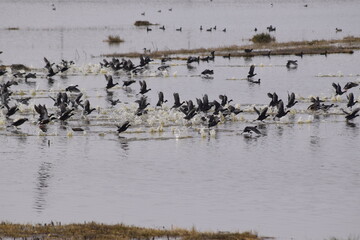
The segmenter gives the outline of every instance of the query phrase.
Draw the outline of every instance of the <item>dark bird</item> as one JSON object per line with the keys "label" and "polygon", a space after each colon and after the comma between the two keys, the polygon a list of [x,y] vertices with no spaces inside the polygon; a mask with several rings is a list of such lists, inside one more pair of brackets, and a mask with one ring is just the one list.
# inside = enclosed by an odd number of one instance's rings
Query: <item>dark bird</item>
{"label": "dark bird", "polygon": [[210,128],[216,126],[220,121],[220,120],[217,116],[211,115],[210,114],[208,121],[208,128]]}
{"label": "dark bird", "polygon": [[347,82],[344,87],[345,92],[346,91],[351,88],[358,86],[360,84],[353,82]]}
{"label": "dark bird", "polygon": [[117,83],[114,84],[113,79],[111,75],[106,75],[106,74],[104,75],[107,82],[106,89],[109,89],[117,85],[119,84]]}
{"label": "dark bird", "polygon": [[258,74],[254,73],[255,67],[255,65],[251,65],[250,68],[249,73],[248,71],[248,76],[246,77],[250,78],[255,76],[256,75]]}
{"label": "dark bird", "polygon": [[315,97],[311,97],[311,99],[310,99],[312,103],[307,109],[309,110],[316,111],[320,109],[321,109],[321,103],[325,101],[319,99],[319,97],[313,98]]}
{"label": "dark bird", "polygon": [[78,85],[70,85],[72,86],[68,86],[65,90],[65,91],[74,92],[80,92],[80,89],[78,89]]}
{"label": "dark bird", "polygon": [[8,72],[5,70],[0,69],[0,76],[4,75],[4,74]]}
{"label": "dark bird", "polygon": [[293,92],[290,94],[288,94],[288,104],[286,106],[287,108],[291,108],[292,107],[297,103],[299,102],[295,100],[295,94]]}
{"label": "dark bird", "polygon": [[187,64],[189,64],[193,62],[198,62],[198,64],[200,60],[200,56],[196,57],[189,56],[187,60]]}
{"label": "dark bird", "polygon": [[144,94],[151,90],[152,89],[148,89],[147,86],[146,82],[145,80],[141,81],[141,80],[139,81],[140,85],[140,90],[139,94]]}
{"label": "dark bird", "polygon": [[40,105],[40,104],[38,105],[34,105],[35,112],[36,111],[39,115],[38,122],[41,124],[46,124],[50,122],[50,121],[55,119],[56,118],[51,116],[53,116],[53,114],[49,115],[47,109],[45,105]]}
{"label": "dark bird", "polygon": [[137,110],[135,114],[138,116],[142,116],[140,115],[145,114],[147,113],[146,107],[151,104],[149,103],[147,103],[147,97],[145,96],[141,96],[141,98],[135,101],[139,105]]}
{"label": "dark bird", "polygon": [[247,126],[242,130],[244,131],[240,134],[246,133],[250,134],[255,133],[259,135],[262,133],[257,129],[257,126]]}
{"label": "dark bird", "polygon": [[158,28],[160,29],[164,31],[165,31],[165,26],[164,25]]}
{"label": "dark bird", "polygon": [[129,122],[130,121],[127,121],[125,122],[121,125],[117,125],[117,129],[118,127],[117,131],[119,134],[125,131],[131,126]]}
{"label": "dark bird", "polygon": [[197,113],[195,108],[192,109],[188,112],[184,118],[184,119],[189,120],[191,120]]}
{"label": "dark bird", "polygon": [[347,107],[350,108],[355,105],[358,101],[354,101],[354,97],[353,93],[349,93],[351,94],[347,95],[348,103],[347,102]]}
{"label": "dark bird", "polygon": [[260,111],[255,107],[254,108],[255,112],[258,114],[258,118],[253,121],[260,120],[258,121],[262,121],[266,119],[266,118],[270,116],[270,115],[267,114],[268,108],[269,107],[266,107]]}
{"label": "dark bird", "polygon": [[288,68],[296,68],[298,65],[297,60],[288,60],[286,66]]}
{"label": "dark bird", "polygon": [[127,87],[136,82],[135,80],[124,80],[123,83],[123,88],[124,86]]}
{"label": "dark bird", "polygon": [[146,28],[147,32],[152,31],[152,29],[148,27]]}
{"label": "dark bird", "polygon": [[280,118],[279,119],[283,117],[289,113],[290,111],[291,110],[287,110],[285,113],[283,101],[281,99],[278,105],[278,111],[274,118],[273,117],[274,121],[276,118]]}
{"label": "dark bird", "polygon": [[12,107],[10,107],[7,105],[4,106],[7,108],[6,117],[9,117],[13,115],[19,110],[17,106],[16,105]]}
{"label": "dark bird", "polygon": [[177,27],[176,31],[180,31],[181,32],[182,31],[182,27],[178,28]]}
{"label": "dark bird", "polygon": [[248,78],[248,82],[256,84],[260,84],[261,83],[261,79],[259,78],[258,80],[254,80],[250,78]]}
{"label": "dark bird", "polygon": [[89,100],[86,100],[84,103],[84,108],[83,113],[84,115],[88,115],[95,110],[97,109],[95,108],[90,108],[90,104]]}
{"label": "dark bird", "polygon": [[28,118],[21,118],[15,121],[11,124],[12,126],[17,127],[21,125],[27,121],[28,121]]}
{"label": "dark bird", "polygon": [[232,101],[234,100],[230,99],[232,100],[228,100],[228,98],[225,94],[223,95],[219,95],[219,97],[221,101],[221,106],[223,106],[223,107],[227,104],[228,104]]}
{"label": "dark bird", "polygon": [[74,109],[73,109],[69,109],[67,110],[60,115],[58,119],[62,121],[65,121],[75,114],[73,113]]}
{"label": "dark bird", "polygon": [[338,84],[334,83],[332,83],[332,85],[335,89],[336,93],[335,95],[341,95],[345,93],[346,91],[347,90],[344,91],[343,92],[339,83]]}
{"label": "dark bird", "polygon": [[360,110],[360,108],[357,108],[355,109],[350,113],[342,109],[341,110],[346,114],[345,118],[347,119],[345,120],[351,120],[359,116],[359,114],[357,114]]}
{"label": "dark bird", "polygon": [[203,75],[213,75],[214,73],[214,71],[212,70],[206,69],[200,73]]}
{"label": "dark bird", "polygon": [[281,100],[278,99],[278,95],[274,92],[273,94],[269,93],[267,94],[270,99],[271,97],[271,100],[269,104],[270,107],[275,107],[279,105],[277,104],[279,104]]}
{"label": "dark bird", "polygon": [[254,50],[252,49],[244,49],[244,52],[246,53],[250,53]]}
{"label": "dark bird", "polygon": [[178,108],[183,104],[186,102],[182,101],[184,102],[180,102],[180,98],[178,93],[175,93],[173,94],[174,98],[174,104],[171,109],[174,108]]}
{"label": "dark bird", "polygon": [[164,100],[164,96],[163,92],[160,91],[158,94],[158,101],[156,105],[157,106],[161,107],[163,103],[166,103],[167,101],[168,100]]}
{"label": "dark bird", "polygon": [[114,106],[121,102],[119,99],[115,100],[109,99],[109,103],[110,102],[112,106]]}
{"label": "dark bird", "polygon": [[27,79],[31,78],[35,79],[37,77],[36,74],[37,73],[27,73],[24,77],[26,82],[27,80]]}

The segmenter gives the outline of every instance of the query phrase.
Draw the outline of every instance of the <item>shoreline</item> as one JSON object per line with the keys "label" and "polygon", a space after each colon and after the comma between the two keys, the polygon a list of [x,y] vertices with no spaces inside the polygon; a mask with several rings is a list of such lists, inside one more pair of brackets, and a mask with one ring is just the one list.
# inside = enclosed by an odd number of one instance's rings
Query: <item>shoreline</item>
{"label": "shoreline", "polygon": [[[215,56],[226,57],[246,57],[265,56],[290,55],[294,55],[302,57],[304,55],[316,55],[339,54],[353,54],[355,51],[360,49],[360,37],[354,37],[350,36],[337,40],[323,40],[301,41],[296,41],[279,43],[275,42],[264,44],[237,45],[227,46],[223,46],[211,48],[182,49],[174,50],[162,50],[144,53],[136,52],[104,54],[95,57],[123,57],[136,58],[145,55],[154,58],[159,58],[172,56],[173,59],[182,60],[186,59],[188,55],[205,55],[212,51],[215,51]],[[252,52],[245,52],[245,49],[252,49]]]}
{"label": "shoreline", "polygon": [[175,227],[171,227],[171,229],[167,229],[164,227],[160,229],[139,227],[120,224],[111,225],[93,222],[78,224],[67,224],[63,225],[59,222],[46,224],[18,224],[6,222],[0,222],[0,239],[5,238],[20,238],[25,239],[29,238],[46,240],[44,239],[90,239],[95,240],[99,239],[126,240],[142,239],[146,240],[167,239],[167,240],[180,238],[182,240],[231,240],[235,239],[240,240],[255,240],[274,239],[271,237],[259,237],[257,233],[249,232],[203,232],[197,231],[195,227],[189,230]]}

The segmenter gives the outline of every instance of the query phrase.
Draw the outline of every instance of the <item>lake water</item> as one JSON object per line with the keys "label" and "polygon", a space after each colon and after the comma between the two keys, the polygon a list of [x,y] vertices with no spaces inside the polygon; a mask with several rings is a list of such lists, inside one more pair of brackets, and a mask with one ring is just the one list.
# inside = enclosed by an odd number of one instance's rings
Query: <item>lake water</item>
{"label": "lake water", "polygon": [[[360,53],[308,56],[284,56],[224,59],[216,56],[215,61],[195,63],[188,68],[184,61],[171,61],[167,74],[159,73],[160,60],[154,60],[143,74],[131,77],[122,72],[116,74],[99,66],[102,54],[141,51],[145,48],[155,50],[224,46],[236,44],[247,46],[256,26],[259,32],[265,32],[267,26],[272,25],[278,29],[271,33],[279,42],[320,39],[339,39],[351,35],[360,36],[360,1],[216,1],[128,1],[30,1],[0,1],[0,63],[5,65],[21,63],[34,68],[39,77],[12,87],[11,106],[21,97],[31,97],[29,105],[19,105],[20,110],[9,120],[0,112],[0,220],[27,223],[58,221],[65,223],[92,221],[108,223],[122,223],[148,227],[180,227],[214,231],[256,231],[262,236],[272,236],[278,239],[328,239],[332,237],[358,239],[360,235],[360,163],[357,149],[360,143],[359,118],[346,122],[341,107],[348,112],[346,94],[335,99],[332,83],[359,82]],[[171,108],[174,92],[179,92],[181,100],[195,100],[207,93],[211,102],[223,93],[233,100],[231,104],[245,111],[222,122],[209,133],[198,115],[190,123],[183,119],[183,114]],[[42,132],[36,123],[38,116],[33,109],[34,104],[45,104],[51,114],[57,111],[48,95],[54,97],[71,84],[77,84],[96,111],[84,118],[79,108],[65,126],[56,121],[48,125],[47,132]],[[269,118],[262,123],[252,121],[257,118],[252,106],[263,108],[270,103],[269,93],[276,92],[287,104],[287,94],[294,91],[299,102],[287,116],[278,121]],[[130,79],[146,81],[151,91],[146,94],[150,103],[148,115],[134,116],[137,106],[139,84],[135,83],[127,90],[118,86],[106,92],[105,73],[114,75],[115,83]],[[44,78],[44,57],[57,64],[61,59],[74,60],[76,64],[65,74],[53,76],[54,82]],[[310,96],[318,96],[328,104],[337,105],[327,112],[309,112]],[[258,137],[245,137],[241,131],[248,125],[257,125],[262,134]],[[261,78],[261,84],[252,84],[245,80],[251,64],[255,65],[256,77]],[[150,32],[133,25],[136,20],[147,20],[158,25]],[[112,46],[102,41],[109,35],[118,35],[125,39],[124,43]],[[132,126],[118,137],[115,126],[129,119]],[[28,121],[17,130],[8,126],[12,120],[28,116]],[[163,91],[168,102],[162,109],[155,108],[159,91]],[[288,59],[298,59],[297,69],[288,69],[285,65]],[[206,69],[214,69],[214,75],[210,78],[201,77],[200,73]],[[359,100],[359,86],[348,90]],[[13,78],[8,73],[0,77],[0,84]],[[108,99],[119,99],[121,103],[113,107]],[[70,127],[82,127],[85,132],[73,132]],[[207,33],[206,29],[215,26],[218,30]],[[342,28],[343,32],[336,32],[334,28]],[[166,31],[157,29],[164,24]],[[139,59],[131,59],[138,65]],[[175,31],[181,26],[182,32]]]}

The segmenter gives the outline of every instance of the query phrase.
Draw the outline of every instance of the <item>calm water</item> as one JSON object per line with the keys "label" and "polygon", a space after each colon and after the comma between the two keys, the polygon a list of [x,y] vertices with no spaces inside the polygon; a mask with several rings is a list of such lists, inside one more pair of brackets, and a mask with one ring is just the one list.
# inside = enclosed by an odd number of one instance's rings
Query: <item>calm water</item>
{"label": "calm water", "polygon": [[[23,95],[32,97],[28,106],[20,104],[20,110],[12,119],[26,116],[31,120],[17,129],[6,127],[11,123],[0,113],[0,220],[28,223],[59,221],[63,223],[90,221],[131,224],[149,227],[174,226],[216,231],[257,231],[260,235],[286,239],[360,238],[360,163],[357,149],[360,142],[358,117],[348,124],[339,108],[346,108],[346,94],[335,100],[331,83],[359,82],[359,52],[349,55],[265,57],[224,59],[217,56],[214,62],[195,64],[190,69],[181,61],[173,61],[166,77],[158,72],[159,60],[153,61],[145,73],[135,76],[133,80],[146,80],[151,90],[147,95],[151,104],[147,116],[134,117],[140,84],[136,83],[126,91],[119,86],[106,92],[104,73],[114,74],[104,70],[100,72],[98,64],[103,59],[98,55],[116,52],[141,51],[144,47],[153,50],[207,47],[247,43],[256,26],[262,32],[271,24],[278,29],[273,35],[280,41],[342,38],[348,35],[360,36],[359,1],[273,1],[273,7],[266,1],[76,1],[0,1],[0,64],[20,63],[37,68],[38,78],[12,87],[14,100]],[[246,111],[216,126],[215,133],[208,134],[198,115],[189,125],[176,110],[171,110],[174,92],[178,92],[182,100],[195,100],[207,93],[210,100],[217,99],[219,94],[225,94],[233,100],[233,104]],[[51,113],[56,111],[50,98],[72,84],[78,84],[84,95],[97,110],[86,118],[81,117],[80,109],[65,127],[58,122],[50,124],[46,133],[41,132],[35,123],[38,116],[33,110],[34,104],[46,104]],[[295,92],[299,102],[289,114],[280,121],[267,120],[262,124],[252,122],[256,117],[252,106],[263,107],[270,103],[267,92],[276,92],[287,103],[287,92]],[[67,74],[55,76],[53,82],[43,77],[44,56],[53,62],[60,62],[62,58],[75,60],[76,64]],[[327,113],[321,112],[314,114],[306,110],[311,96],[318,96],[337,106]],[[155,26],[151,32],[132,26],[136,20],[146,20],[166,26],[164,33]],[[247,138],[240,134],[247,125],[257,125],[263,134],[259,137]],[[256,64],[256,74],[262,81],[260,85],[248,83],[245,78],[251,64]],[[110,34],[118,34],[126,40],[122,45],[110,46],[102,41]],[[132,125],[120,138],[116,133],[116,125],[130,119]],[[154,109],[159,91],[163,91],[168,102],[163,109]],[[298,59],[299,68],[289,70],[285,66],[287,59]],[[215,71],[213,78],[203,78],[198,75],[207,68]],[[119,83],[131,77],[121,72],[114,75],[114,80]],[[200,24],[205,29],[217,25],[217,31],[208,32],[199,30]],[[112,108],[109,99],[120,99],[121,103]],[[71,132],[70,127],[82,127],[86,132]],[[0,84],[11,79],[11,74],[0,77]],[[348,91],[359,97],[359,86]],[[342,32],[335,33],[335,27],[343,28]],[[183,27],[182,33],[174,30],[179,27]],[[10,32],[7,27],[19,27]],[[56,11],[52,11],[52,2],[56,7]]]}

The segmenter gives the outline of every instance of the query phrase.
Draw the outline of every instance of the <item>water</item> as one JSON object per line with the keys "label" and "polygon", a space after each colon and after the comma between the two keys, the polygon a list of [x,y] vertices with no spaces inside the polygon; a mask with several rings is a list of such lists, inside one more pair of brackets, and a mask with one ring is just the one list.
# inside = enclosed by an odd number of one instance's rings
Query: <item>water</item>
{"label": "water", "polygon": [[[172,61],[167,77],[157,73],[159,59],[151,63],[148,71],[133,79],[146,80],[151,90],[147,95],[151,104],[148,115],[134,118],[139,83],[135,83],[127,92],[119,86],[108,92],[104,89],[106,82],[97,65],[102,59],[101,54],[117,52],[141,51],[144,47],[153,50],[205,47],[249,43],[246,39],[252,37],[254,26],[263,31],[271,24],[278,29],[273,35],[280,41],[344,38],[348,35],[359,36],[359,3],[355,1],[317,1],[304,8],[305,1],[273,1],[273,5],[259,1],[153,1],[138,1],[53,1],[2,1],[0,9],[0,47],[2,64],[20,63],[37,68],[38,77],[31,85],[23,82],[11,88],[14,100],[22,95],[32,97],[29,106],[22,105],[13,119],[26,116],[31,120],[17,129],[5,127],[10,123],[1,114],[0,121],[0,192],[1,220],[28,223],[59,221],[65,223],[91,221],[132,224],[149,227],[175,226],[215,231],[255,231],[264,236],[273,236],[279,239],[314,239],[359,237],[360,209],[360,165],[356,151],[359,141],[359,123],[357,118],[347,124],[340,108],[346,109],[346,95],[335,101],[331,83],[359,82],[358,63],[360,59],[358,51],[351,55],[306,56],[302,58],[290,56],[223,59],[217,56],[214,62],[195,64],[189,70],[183,61]],[[214,134],[209,134],[198,116],[189,125],[177,111],[171,110],[174,92],[179,92],[181,100],[201,98],[207,92],[210,100],[217,99],[219,94],[227,94],[234,104],[245,111],[217,126]],[[38,116],[32,109],[34,104],[45,104],[51,114],[56,110],[50,97],[72,84],[77,84],[86,97],[97,110],[84,119],[79,109],[65,127],[56,122],[49,125],[46,133],[41,132],[35,122]],[[266,120],[264,124],[254,123],[256,116],[252,109],[254,105],[261,108],[270,103],[267,92],[276,92],[286,103],[288,92],[295,92],[299,102],[291,113],[280,121]],[[43,77],[44,56],[54,63],[63,59],[75,59],[76,65],[66,74],[55,76],[53,82]],[[327,113],[309,113],[310,96],[326,97],[326,104],[334,103],[338,106]],[[167,27],[164,32],[155,27],[149,33],[132,25],[137,20],[147,20]],[[263,134],[259,137],[246,138],[241,133],[245,126],[256,124]],[[255,72],[262,81],[260,85],[251,84],[244,80],[251,64],[256,64]],[[102,41],[110,34],[118,34],[126,39],[123,44],[110,46]],[[163,91],[168,102],[162,111],[154,108],[159,90]],[[116,133],[116,125],[130,119],[132,126],[119,137]],[[289,58],[298,60],[299,68],[289,70],[284,66]],[[214,77],[209,79],[197,75],[206,68],[215,70]],[[201,24],[205,29],[216,25],[219,30],[210,33],[198,30]],[[120,72],[113,80],[120,83],[130,77]],[[119,99],[123,102],[112,108],[108,99]],[[82,127],[86,132],[72,132],[70,127]],[[359,87],[350,90],[358,99]],[[335,27],[343,28],[343,32],[335,33]],[[1,83],[10,79],[8,75],[0,79]],[[174,30],[181,26],[185,29],[181,33]],[[92,69],[91,73],[84,74],[85,69]],[[10,32],[7,27],[19,27]],[[51,11],[53,2],[57,11]],[[220,31],[226,27],[227,33]]]}

